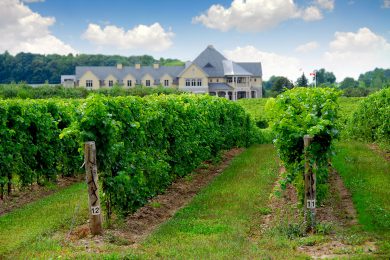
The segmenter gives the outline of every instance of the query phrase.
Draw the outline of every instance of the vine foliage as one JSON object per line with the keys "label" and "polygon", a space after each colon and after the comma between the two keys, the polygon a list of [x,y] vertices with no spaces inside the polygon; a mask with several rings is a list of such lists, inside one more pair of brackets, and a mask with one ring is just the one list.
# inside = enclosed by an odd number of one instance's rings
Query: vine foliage
{"label": "vine foliage", "polygon": [[304,170],[304,156],[305,152],[303,138],[306,134],[314,137],[312,142],[306,151],[310,160],[310,164],[317,177],[317,200],[320,202],[325,196],[328,190],[328,165],[330,161],[332,140],[338,136],[337,124],[336,123],[338,106],[336,101],[341,92],[328,88],[295,88],[281,94],[275,99],[270,100],[267,106],[272,108],[271,113],[272,117],[271,126],[275,136],[274,143],[277,149],[279,156],[283,163],[286,169],[285,175],[281,182],[281,188],[285,188],[287,183],[294,183],[303,199],[303,194],[304,182],[303,178]]}

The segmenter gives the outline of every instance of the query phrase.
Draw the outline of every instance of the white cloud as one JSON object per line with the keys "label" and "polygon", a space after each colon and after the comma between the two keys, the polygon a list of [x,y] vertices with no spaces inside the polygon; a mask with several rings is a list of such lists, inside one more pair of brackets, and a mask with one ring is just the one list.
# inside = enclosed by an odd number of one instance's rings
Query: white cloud
{"label": "white cloud", "polygon": [[287,20],[300,18],[306,21],[310,21],[322,19],[321,11],[316,7],[312,6],[305,8],[301,8],[296,5],[293,0],[233,0],[230,7],[226,8],[219,4],[212,5],[206,12],[192,19],[192,23],[200,23],[209,28],[216,29],[223,31],[227,31],[231,29],[236,29],[239,31],[262,31],[273,27]]}
{"label": "white cloud", "polygon": [[334,9],[334,0],[317,0],[315,1],[316,3],[319,7],[330,11]]}
{"label": "white cloud", "polygon": [[382,8],[390,8],[390,0],[383,0],[383,3]]}
{"label": "white cloud", "polygon": [[326,65],[328,69],[334,71],[339,81],[340,81],[347,76],[358,78],[359,74],[378,67],[389,68],[390,66],[390,43],[383,37],[376,34],[367,28],[361,28],[356,32],[336,32],[334,40],[330,42],[328,51],[324,55]]}
{"label": "white cloud", "polygon": [[49,28],[51,26],[55,23],[55,18],[51,17],[43,17],[39,14],[34,12],[27,6],[17,0],[0,0],[0,33],[1,37],[0,44],[0,52],[8,50],[10,53],[15,54],[19,52],[30,52],[47,54],[52,53],[65,54],[77,52],[70,46],[64,43],[50,33]]}
{"label": "white cloud", "polygon": [[303,20],[307,21],[311,21],[320,20],[323,18],[321,11],[317,7],[313,6],[311,6],[304,9],[305,10],[300,11],[300,16],[301,16]]}
{"label": "white cloud", "polygon": [[319,45],[316,41],[313,41],[306,43],[298,46],[295,50],[298,52],[300,52],[305,53],[310,52],[318,48],[319,46]]}
{"label": "white cloud", "polygon": [[159,23],[155,23],[149,26],[145,25],[139,25],[127,31],[123,28],[112,25],[108,25],[103,28],[99,25],[91,23],[82,36],[82,38],[86,39],[92,43],[101,47],[106,46],[115,47],[124,50],[139,48],[144,50],[157,51],[162,51],[167,49],[172,46],[172,39],[174,34],[171,30],[165,31],[163,27]]}
{"label": "white cloud", "polygon": [[223,51],[227,58],[239,62],[254,62],[259,61],[262,63],[263,73],[263,79],[268,80],[272,75],[281,76],[285,76],[291,80],[295,81],[298,75],[302,74],[300,61],[297,58],[279,55],[274,53],[264,52],[260,51],[253,46],[246,46],[244,47],[238,47],[233,50],[229,50]]}

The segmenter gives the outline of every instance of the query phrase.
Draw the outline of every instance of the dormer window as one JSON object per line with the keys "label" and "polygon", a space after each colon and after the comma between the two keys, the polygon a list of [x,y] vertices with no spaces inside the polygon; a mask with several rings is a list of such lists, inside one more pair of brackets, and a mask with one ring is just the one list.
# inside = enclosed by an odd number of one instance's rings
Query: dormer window
{"label": "dormer window", "polygon": [[164,80],[164,86],[167,87],[169,86],[169,80]]}
{"label": "dormer window", "polygon": [[213,66],[209,63],[208,63],[203,67],[206,68],[213,68]]}
{"label": "dormer window", "polygon": [[148,86],[151,86],[151,84],[150,80],[146,80],[146,84],[144,85]]}
{"label": "dormer window", "polygon": [[132,80],[127,80],[127,86],[130,87],[132,86]]}
{"label": "dormer window", "polygon": [[108,82],[108,86],[111,87],[113,87],[114,83],[113,84],[113,80],[109,80]]}

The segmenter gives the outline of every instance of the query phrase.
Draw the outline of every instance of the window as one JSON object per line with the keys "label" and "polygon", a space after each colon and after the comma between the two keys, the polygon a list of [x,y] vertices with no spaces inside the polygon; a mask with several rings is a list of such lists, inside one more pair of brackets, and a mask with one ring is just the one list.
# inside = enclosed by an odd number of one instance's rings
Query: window
{"label": "window", "polygon": [[233,79],[231,78],[227,78],[227,82],[230,83],[234,82],[233,81]]}
{"label": "window", "polygon": [[150,80],[146,80],[146,86],[150,86],[151,84],[150,85]]}
{"label": "window", "polygon": [[196,80],[195,79],[191,79],[191,86],[196,86]]}
{"label": "window", "polygon": [[202,86],[202,79],[197,79],[197,86]]}
{"label": "window", "polygon": [[237,79],[237,83],[242,83],[242,78],[238,77]]}
{"label": "window", "polygon": [[211,79],[208,81],[211,83],[214,81]]}
{"label": "window", "polygon": [[256,82],[256,78],[254,78],[255,83]]}
{"label": "window", "polygon": [[108,82],[108,86],[111,87],[113,86],[113,80],[109,80]]}
{"label": "window", "polygon": [[93,87],[93,81],[91,80],[86,80],[86,87]]}
{"label": "window", "polygon": [[186,79],[186,86],[190,86],[191,84],[191,83],[190,79]]}
{"label": "window", "polygon": [[169,80],[164,80],[164,86],[168,87],[169,85]]}
{"label": "window", "polygon": [[218,84],[219,80],[219,79],[217,79],[216,81]]}
{"label": "window", "polygon": [[127,80],[127,86],[130,87],[132,86],[132,80]]}

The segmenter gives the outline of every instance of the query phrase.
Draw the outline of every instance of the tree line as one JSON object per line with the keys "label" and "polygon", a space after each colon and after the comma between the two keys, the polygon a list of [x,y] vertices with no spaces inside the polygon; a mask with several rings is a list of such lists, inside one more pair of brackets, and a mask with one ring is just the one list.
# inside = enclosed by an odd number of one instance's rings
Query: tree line
{"label": "tree line", "polygon": [[[357,80],[351,77],[347,77],[337,84],[336,78],[333,72],[326,71],[323,67],[316,72],[316,87],[326,87],[337,88],[343,91],[345,96],[356,97],[369,95],[371,93],[390,86],[390,69],[375,68],[374,70],[361,74]],[[274,97],[287,89],[291,89],[295,87],[308,87],[314,85],[314,83],[309,83],[309,79],[304,73],[294,82],[286,77],[280,76],[272,76],[268,81],[264,81],[263,86],[265,91],[265,95],[269,97]]]}
{"label": "tree line", "polygon": [[148,55],[136,56],[131,56],[127,57],[118,55],[95,55],[83,54],[75,55],[71,54],[67,55],[61,55],[53,54],[47,55],[27,53],[19,53],[14,56],[7,52],[0,54],[0,83],[4,84],[24,82],[31,84],[36,84],[47,83],[56,84],[60,83],[60,79],[61,75],[74,75],[76,66],[114,66],[119,63],[123,64],[125,66],[134,66],[137,62],[144,66],[149,66],[156,62],[166,66],[183,65],[182,61],[175,59],[167,59],[161,58],[157,60],[153,57]]}

